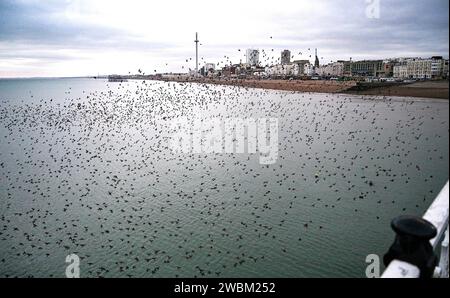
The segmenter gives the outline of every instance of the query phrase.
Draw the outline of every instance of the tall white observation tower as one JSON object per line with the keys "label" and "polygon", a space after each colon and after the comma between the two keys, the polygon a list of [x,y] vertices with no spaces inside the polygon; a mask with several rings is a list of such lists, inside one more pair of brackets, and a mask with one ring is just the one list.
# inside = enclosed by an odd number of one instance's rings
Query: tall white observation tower
{"label": "tall white observation tower", "polygon": [[198,33],[196,32],[195,38],[196,36],[194,43],[195,41],[196,47],[196,64],[195,66],[196,74],[194,75],[198,76],[198,41],[199,43],[198,37]]}

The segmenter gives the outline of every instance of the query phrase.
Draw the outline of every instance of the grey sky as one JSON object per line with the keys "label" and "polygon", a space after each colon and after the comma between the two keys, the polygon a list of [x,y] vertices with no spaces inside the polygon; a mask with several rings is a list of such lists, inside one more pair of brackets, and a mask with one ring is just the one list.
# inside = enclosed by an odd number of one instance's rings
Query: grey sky
{"label": "grey sky", "polygon": [[449,35],[448,0],[380,0],[380,18],[368,18],[366,12],[368,5],[375,0],[325,0],[303,1],[299,0],[255,1],[234,0],[226,1],[181,1],[171,0],[154,2],[133,0],[129,1],[84,0],[74,1],[44,1],[24,0],[20,1],[0,0],[0,77],[27,76],[69,76],[135,72],[140,68],[149,73],[170,71],[181,72],[194,67],[194,33],[199,31],[201,62],[228,63],[229,59],[237,63],[241,59],[245,62],[245,49],[249,47],[264,49],[268,63],[279,57],[281,49],[290,49],[296,59],[313,59],[313,48],[318,48],[322,64],[339,59],[364,59],[406,56],[419,56],[426,57],[437,55],[448,57],[449,47]]}

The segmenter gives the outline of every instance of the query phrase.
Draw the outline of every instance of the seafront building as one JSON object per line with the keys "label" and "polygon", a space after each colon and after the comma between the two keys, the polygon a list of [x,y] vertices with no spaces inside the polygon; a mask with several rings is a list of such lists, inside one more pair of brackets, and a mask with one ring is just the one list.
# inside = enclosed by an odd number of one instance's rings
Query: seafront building
{"label": "seafront building", "polygon": [[299,69],[299,75],[304,75],[305,73],[305,65],[310,64],[310,61],[308,60],[295,60],[291,63],[294,63],[298,65]]}
{"label": "seafront building", "polygon": [[383,67],[384,77],[391,78],[389,77],[393,77],[393,69],[395,65],[395,61],[388,59],[383,61]]}
{"label": "seafront building", "polygon": [[281,64],[289,64],[290,62],[291,56],[291,52],[288,50],[283,50],[281,53],[281,60],[280,58]]}
{"label": "seafront building", "polygon": [[307,72],[312,74],[314,73],[313,68],[314,68],[311,64],[309,60],[295,60],[288,63],[283,63],[266,67],[265,70],[267,76],[272,77],[274,76],[278,77],[283,76],[296,77],[305,75],[305,67],[307,70]]}
{"label": "seafront building", "polygon": [[247,49],[246,54],[246,63],[251,66],[255,66],[259,64],[259,51],[255,49]]}
{"label": "seafront building", "polygon": [[304,66],[303,74],[306,76],[313,76],[315,73],[315,69],[314,65],[308,62]]}
{"label": "seafront building", "polygon": [[205,63],[205,64],[200,70],[200,75],[203,76],[214,76],[215,74],[215,64],[213,63]]}
{"label": "seafront building", "polygon": [[448,60],[444,60],[443,64],[442,77],[448,79],[449,77],[449,60],[447,59]]}
{"label": "seafront building", "polygon": [[290,63],[288,64],[280,64],[269,67],[266,67],[265,71],[268,76],[297,76],[301,75],[301,71],[299,64],[294,63]]}
{"label": "seafront building", "polygon": [[420,79],[432,78],[432,60],[430,59],[414,59],[407,62],[407,76],[411,78]]}
{"label": "seafront building", "polygon": [[338,61],[336,62],[330,63],[326,65],[320,66],[320,67],[316,69],[316,73],[321,76],[340,77],[344,75],[344,61]]}
{"label": "seafront building", "polygon": [[344,75],[351,76],[370,76],[377,77],[384,73],[383,62],[382,60],[364,60],[360,61],[350,61],[344,64]]}
{"label": "seafront building", "polygon": [[393,77],[398,78],[407,78],[408,76],[408,72],[407,65],[406,61],[402,62],[401,62],[393,67]]}
{"label": "seafront building", "polygon": [[443,57],[439,56],[435,56],[426,59],[420,58],[408,58],[398,59],[397,64],[393,66],[393,77],[403,79],[423,79],[444,78],[448,78],[448,60],[443,59]]}

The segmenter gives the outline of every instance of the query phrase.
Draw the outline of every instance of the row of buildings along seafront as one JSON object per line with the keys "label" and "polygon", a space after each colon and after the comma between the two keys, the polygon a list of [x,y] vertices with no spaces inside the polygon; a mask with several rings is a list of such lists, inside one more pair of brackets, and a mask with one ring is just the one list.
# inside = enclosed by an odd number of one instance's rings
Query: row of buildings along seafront
{"label": "row of buildings along seafront", "polygon": [[435,79],[448,78],[449,67],[448,69],[449,61],[440,56],[435,56],[430,58],[399,58],[383,60],[345,61],[340,61],[319,67],[316,74],[323,76],[358,76],[384,78],[413,79]]}
{"label": "row of buildings along seafront", "polygon": [[393,76],[397,78],[427,79],[434,78],[443,77],[448,76],[448,60],[444,60],[441,56],[435,56],[428,59],[415,58],[399,59],[396,65],[393,66]]}
{"label": "row of buildings along seafront", "polygon": [[278,64],[264,67],[260,65],[259,58],[259,51],[256,49],[248,49],[246,52],[246,63],[235,64],[226,66],[221,69],[215,69],[214,63],[208,63],[200,69],[200,75],[214,77],[219,76],[242,77],[240,78],[251,77],[276,78],[297,77],[311,77],[315,76],[340,78],[345,77],[392,78],[399,79],[433,79],[448,78],[449,69],[448,67],[449,61],[440,56],[436,56],[429,58],[396,58],[384,60],[364,60],[358,61],[346,60],[340,60],[324,65],[319,65],[319,61],[316,50],[314,64],[307,60],[297,60],[291,61],[291,52],[288,50],[282,50]]}

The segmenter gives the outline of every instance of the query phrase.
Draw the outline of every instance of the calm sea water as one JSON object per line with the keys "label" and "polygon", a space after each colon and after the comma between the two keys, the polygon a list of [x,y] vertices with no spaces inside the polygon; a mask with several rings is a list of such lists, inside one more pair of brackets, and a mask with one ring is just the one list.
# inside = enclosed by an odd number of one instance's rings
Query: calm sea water
{"label": "calm sea water", "polygon": [[[24,79],[0,81],[0,276],[65,276],[65,256],[75,252],[81,259],[81,277],[112,277],[123,276],[146,277],[364,277],[366,255],[373,254],[384,255],[395,236],[390,229],[390,219],[401,214],[422,215],[448,179],[449,100],[300,93],[205,85],[134,81],[120,84],[91,79]],[[200,116],[220,117],[275,117],[279,119],[279,156],[274,165],[260,165],[258,154],[174,154],[168,147],[168,127],[173,116]]]}

